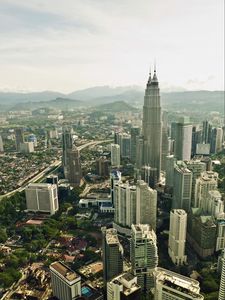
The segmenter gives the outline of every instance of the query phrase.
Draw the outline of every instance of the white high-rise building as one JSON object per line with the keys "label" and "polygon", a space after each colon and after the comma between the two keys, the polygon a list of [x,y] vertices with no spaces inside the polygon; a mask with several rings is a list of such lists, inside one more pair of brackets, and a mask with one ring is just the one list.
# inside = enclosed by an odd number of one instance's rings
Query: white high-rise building
{"label": "white high-rise building", "polygon": [[114,219],[115,223],[125,226],[131,227],[132,224],[142,223],[146,224],[150,224],[155,231],[156,227],[156,223],[157,203],[157,191],[152,189],[142,180],[138,180],[137,185],[130,185],[127,181],[127,183],[118,182],[114,187],[114,200],[115,212]]}
{"label": "white high-rise building", "polygon": [[51,213],[49,214],[53,215],[59,208],[58,203],[57,184],[39,183],[31,183],[25,188],[26,199],[27,211]]}
{"label": "white high-rise building", "polygon": [[81,277],[74,272],[74,271],[67,267],[64,263],[60,262],[55,262],[50,265],[51,283],[53,292],[53,296],[57,297],[57,299],[68,300],[72,300],[77,299],[77,297],[81,296]]}
{"label": "white high-rise building", "polygon": [[[204,297],[200,293],[199,282],[196,280],[162,268],[157,268],[157,271],[155,273],[156,280],[155,281],[155,287],[154,300],[204,300]],[[221,300],[223,299],[225,298],[221,298]]]}
{"label": "white high-rise building", "polygon": [[158,255],[157,240],[156,235],[153,229],[147,224],[142,224],[134,225],[134,223],[131,227],[130,255],[132,268],[132,272],[138,279],[138,283],[141,287],[142,291],[149,292],[154,286],[154,272],[158,264]]}
{"label": "white high-rise building", "polygon": [[187,227],[187,214],[184,210],[180,209],[175,209],[170,212],[170,220],[169,239],[168,252],[170,257],[174,264],[178,265],[182,265],[187,262],[187,257],[185,254],[186,235]]}
{"label": "white high-rise building", "polygon": [[174,174],[173,195],[173,199],[172,208],[177,209],[183,209],[187,212],[190,210],[191,204],[192,180],[192,172],[188,169],[187,168],[185,163],[181,161],[177,161],[176,165],[175,163]]}
{"label": "white high-rise building", "polygon": [[204,209],[202,210],[207,211],[207,203],[208,195],[209,191],[216,190],[217,190],[218,182],[218,173],[211,171],[204,171],[206,172],[202,172],[200,177],[197,180],[196,178],[195,191],[194,207],[198,207]]}
{"label": "white high-rise building", "polygon": [[143,136],[143,164],[151,167],[152,168],[156,169],[157,177],[157,182],[160,178],[161,165],[162,147],[162,117],[161,112],[160,93],[158,80],[156,74],[156,70],[154,70],[154,74],[152,78],[150,73],[149,77],[145,91],[143,111],[143,122],[142,126]]}
{"label": "white high-rise building", "polygon": [[174,174],[175,160],[174,155],[167,155],[165,161],[166,167],[165,172],[166,170],[166,186],[169,188],[173,188],[174,180]]}
{"label": "white high-rise building", "polygon": [[34,143],[32,142],[23,142],[25,143],[20,143],[20,152],[23,153],[30,153],[34,152]]}
{"label": "white high-rise building", "polygon": [[137,277],[136,277],[130,273],[124,273],[114,278],[109,282],[107,284],[107,300],[117,300],[128,299],[126,300],[133,299],[140,299],[141,295],[141,289],[139,285],[137,283]]}
{"label": "white high-rise building", "polygon": [[2,137],[0,134],[0,152],[4,152],[4,147]]}
{"label": "white high-rise building", "polygon": [[224,252],[224,257],[222,267],[221,277],[220,282],[219,295],[218,300],[224,300],[225,298],[225,250]]}
{"label": "white high-rise building", "polygon": [[217,128],[216,131],[216,140],[215,147],[216,153],[221,151],[222,150],[223,138],[223,129],[221,128]]}
{"label": "white high-rise building", "polygon": [[207,212],[216,218],[220,216],[223,217],[224,215],[224,202],[222,201],[222,197],[221,193],[217,190],[212,190],[208,192],[207,203]]}
{"label": "white high-rise building", "polygon": [[224,217],[222,218],[218,218],[216,221],[217,230],[216,235],[216,245],[215,250],[218,251],[225,249],[225,219]]}
{"label": "white high-rise building", "polygon": [[177,160],[182,160],[182,161],[186,160],[190,160],[191,156],[192,136],[192,125],[191,125],[188,117],[182,117],[176,125],[175,130],[175,149],[174,153]]}
{"label": "white high-rise building", "polygon": [[120,146],[117,144],[111,144],[111,165],[117,167],[121,166],[120,165]]}

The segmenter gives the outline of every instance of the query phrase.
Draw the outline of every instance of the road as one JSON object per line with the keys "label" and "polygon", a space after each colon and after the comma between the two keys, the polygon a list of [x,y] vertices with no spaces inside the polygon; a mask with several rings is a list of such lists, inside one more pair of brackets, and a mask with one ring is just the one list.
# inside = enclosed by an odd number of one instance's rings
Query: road
{"label": "road", "polygon": [[[42,171],[38,174],[26,182],[23,186],[16,189],[4,195],[1,195],[0,198],[0,202],[3,198],[8,197],[9,197],[13,195],[17,192],[22,192],[26,187],[29,183],[36,182],[43,177],[52,170],[60,166],[61,164],[61,160],[56,160],[56,161]],[[88,147],[93,146],[107,142],[109,142],[112,140],[107,140],[105,141],[91,141],[76,148],[80,149],[78,150],[80,151]]]}

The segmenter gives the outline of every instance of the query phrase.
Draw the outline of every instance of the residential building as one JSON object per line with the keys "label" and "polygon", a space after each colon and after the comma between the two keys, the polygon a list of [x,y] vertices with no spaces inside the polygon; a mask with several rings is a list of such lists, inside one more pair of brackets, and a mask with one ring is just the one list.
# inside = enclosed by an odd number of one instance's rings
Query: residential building
{"label": "residential building", "polygon": [[169,235],[168,252],[170,257],[174,264],[178,265],[182,265],[187,262],[187,257],[185,254],[186,237],[187,225],[187,214],[184,210],[180,209],[175,209],[170,212],[170,224]]}
{"label": "residential building", "polygon": [[56,297],[61,300],[74,300],[81,296],[81,277],[72,270],[62,262],[55,262],[50,265],[51,283],[53,292],[53,296]]}
{"label": "residential building", "polygon": [[26,201],[27,211],[51,213],[49,214],[52,215],[57,211],[59,207],[58,202],[57,185],[55,184],[41,183],[31,183],[25,188]]}
{"label": "residential building", "polygon": [[130,257],[132,268],[132,272],[134,276],[137,276],[137,281],[140,286],[142,291],[146,293],[150,291],[154,286],[154,272],[158,264],[158,257],[157,240],[156,235],[153,229],[147,224],[135,224],[137,225],[132,224],[131,229],[130,252]]}
{"label": "residential building", "polygon": [[188,277],[179,274],[162,268],[157,268],[155,276],[156,277],[155,284],[155,293],[154,300],[203,300],[204,298],[200,293],[200,289],[198,281]]}

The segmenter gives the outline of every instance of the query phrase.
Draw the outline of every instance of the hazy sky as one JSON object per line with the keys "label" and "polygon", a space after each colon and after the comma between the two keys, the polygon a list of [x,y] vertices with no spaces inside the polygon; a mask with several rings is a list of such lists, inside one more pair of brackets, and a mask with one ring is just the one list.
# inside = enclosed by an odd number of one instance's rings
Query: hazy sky
{"label": "hazy sky", "polygon": [[110,85],[114,86],[129,85],[139,85],[144,86],[147,81],[149,66],[156,59],[159,79],[162,87],[182,87],[189,90],[196,89],[207,89],[211,90],[224,89],[224,0],[0,0],[0,89],[17,90],[53,90],[65,92],[98,85]]}

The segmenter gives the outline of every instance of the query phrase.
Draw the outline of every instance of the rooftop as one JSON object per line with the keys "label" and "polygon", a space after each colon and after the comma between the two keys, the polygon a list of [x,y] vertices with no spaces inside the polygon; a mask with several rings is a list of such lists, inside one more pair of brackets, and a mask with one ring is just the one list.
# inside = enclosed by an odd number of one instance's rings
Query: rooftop
{"label": "rooftop", "polygon": [[68,281],[72,281],[78,278],[79,276],[72,270],[64,264],[61,262],[55,262],[50,265],[50,267],[51,269],[58,273]]}

